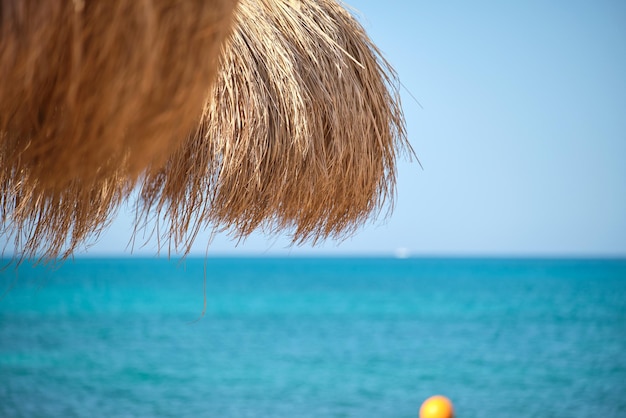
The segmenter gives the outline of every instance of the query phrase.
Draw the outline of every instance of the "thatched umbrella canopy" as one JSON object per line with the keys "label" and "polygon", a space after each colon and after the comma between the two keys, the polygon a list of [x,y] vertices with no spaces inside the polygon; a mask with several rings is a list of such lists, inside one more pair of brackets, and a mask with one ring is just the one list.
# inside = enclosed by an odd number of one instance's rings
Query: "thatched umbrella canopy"
{"label": "thatched umbrella canopy", "polygon": [[394,191],[396,152],[409,149],[393,71],[351,14],[335,0],[274,1],[266,0],[241,0],[235,16],[234,31],[224,49],[218,80],[208,101],[198,130],[158,173],[147,176],[142,189],[143,210],[166,223],[161,229],[174,247],[187,251],[199,229],[210,227],[228,230],[238,237],[244,237],[260,227],[270,232],[285,231],[297,242],[344,236],[381,208]]}
{"label": "thatched umbrella canopy", "polygon": [[[16,236],[27,241],[37,235],[42,219],[50,219],[47,236],[74,246],[106,223],[121,201],[127,198],[135,183],[136,173],[141,173],[141,198],[137,207],[138,227],[156,225],[170,246],[186,252],[201,228],[213,228],[230,231],[237,237],[244,237],[259,227],[269,232],[286,231],[297,242],[344,236],[381,209],[384,202],[394,194],[396,152],[411,149],[406,140],[403,118],[393,72],[351,14],[335,0],[241,0],[234,12],[233,32],[222,46],[216,85],[200,91],[204,105],[185,101],[185,93],[196,98],[198,91],[180,87],[181,100],[172,99],[195,119],[197,128],[181,133],[168,112],[144,115],[156,118],[143,132],[140,125],[124,124],[136,134],[131,139],[126,132],[102,131],[103,138],[113,134],[118,142],[95,151],[99,158],[76,161],[78,168],[57,194],[45,192],[43,201],[22,202],[33,190],[59,190],[57,181],[43,181],[38,161],[58,169],[55,162],[47,161],[49,153],[36,153],[36,157],[14,145],[33,136],[33,128],[22,121],[0,119],[3,138],[0,153],[3,163],[17,157],[30,162],[25,171],[16,163],[0,177],[3,196],[3,223]],[[30,256],[43,248],[47,256],[59,255],[59,245],[39,244],[20,248]],[[211,61],[212,45],[204,48],[188,48],[198,52],[192,62]],[[152,56],[146,68],[157,66],[154,72],[160,74],[167,66]],[[86,132],[101,132],[85,121],[80,129]],[[151,141],[168,143],[156,151],[150,149]],[[97,172],[84,175],[80,170],[91,168],[85,164],[93,164]],[[137,156],[144,145],[150,158],[144,160]],[[146,87],[147,97],[164,94],[153,92],[154,84]],[[95,121],[106,122],[109,113],[97,114]],[[168,48],[165,58],[167,63],[177,55]],[[121,158],[103,159],[113,149]],[[55,144],[58,155],[64,155],[61,141]],[[59,217],[62,206],[72,214]],[[197,77],[210,79],[208,70]],[[160,36],[176,36],[155,29]],[[89,212],[89,201],[96,209]],[[193,30],[203,32],[198,25]]]}
{"label": "thatched umbrella canopy", "polygon": [[236,0],[191,0],[180,2],[165,0],[123,0],[101,1],[67,0],[1,0],[0,9],[0,233],[17,254],[27,257],[38,255],[48,258],[67,255],[102,229],[135,184],[139,175],[160,167],[198,122],[208,91],[215,80],[221,46],[230,30]]}
{"label": "thatched umbrella canopy", "polygon": [[235,0],[192,0],[174,3],[169,0],[113,1],[57,0],[3,0],[0,4],[0,128],[3,152],[2,169],[27,170],[44,190],[63,190],[73,181],[84,183],[107,178],[114,172],[130,178],[136,177],[150,165],[160,166],[197,122],[208,90],[215,78],[220,48],[230,29]]}

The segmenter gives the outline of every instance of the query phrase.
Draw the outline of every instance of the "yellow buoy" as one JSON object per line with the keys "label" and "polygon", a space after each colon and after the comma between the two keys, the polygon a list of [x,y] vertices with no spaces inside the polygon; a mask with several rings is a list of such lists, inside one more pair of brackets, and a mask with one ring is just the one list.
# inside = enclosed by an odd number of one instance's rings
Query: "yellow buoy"
{"label": "yellow buoy", "polygon": [[437,395],[429,398],[423,403],[420,409],[419,416],[421,418],[454,418],[454,412],[453,407],[451,401],[447,398],[441,395]]}

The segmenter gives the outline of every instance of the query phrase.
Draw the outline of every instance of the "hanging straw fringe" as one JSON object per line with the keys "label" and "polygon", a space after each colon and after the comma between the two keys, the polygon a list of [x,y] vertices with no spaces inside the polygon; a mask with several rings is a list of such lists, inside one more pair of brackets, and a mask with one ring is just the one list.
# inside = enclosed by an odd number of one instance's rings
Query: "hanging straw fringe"
{"label": "hanging straw fringe", "polygon": [[[270,233],[287,232],[295,243],[348,236],[362,223],[381,212],[385,202],[393,202],[397,152],[412,152],[407,141],[395,74],[351,14],[335,0],[241,0],[233,12],[234,1],[189,1],[167,9],[165,0],[100,2],[49,3],[54,12],[48,22],[33,1],[4,1],[0,10],[2,41],[0,52],[0,218],[6,234],[22,256],[66,257],[105,226],[121,203],[128,198],[140,174],[140,198],[137,204],[137,228],[153,228],[160,242],[186,254],[201,229],[226,230],[240,240],[259,228]],[[230,13],[234,13],[232,34],[222,47],[219,63],[213,58],[230,22]],[[215,65],[219,65],[216,84],[210,88]],[[19,63],[20,73],[5,62]],[[103,23],[117,22],[110,29]],[[73,25],[61,26],[74,18]]]}
{"label": "hanging straw fringe", "polygon": [[160,241],[179,251],[188,251],[198,232],[206,228],[229,231],[237,238],[244,238],[258,228],[270,233],[288,232],[295,243],[347,236],[371,216],[377,215],[385,202],[392,199],[395,186],[396,154],[399,150],[409,150],[394,72],[354,18],[343,6],[332,0],[241,0],[235,15],[234,32],[224,50],[218,80],[204,110],[199,129],[158,173],[147,176],[142,189],[140,207],[145,219],[162,221]]}
{"label": "hanging straw fringe", "polygon": [[90,236],[101,230],[142,173],[161,166],[198,122],[206,95],[215,79],[221,44],[229,32],[236,0],[193,0],[174,2],[167,0],[114,0],[108,1],[56,0],[0,0],[0,231],[9,249],[12,242],[18,256],[30,257],[40,255],[46,258],[69,255]]}

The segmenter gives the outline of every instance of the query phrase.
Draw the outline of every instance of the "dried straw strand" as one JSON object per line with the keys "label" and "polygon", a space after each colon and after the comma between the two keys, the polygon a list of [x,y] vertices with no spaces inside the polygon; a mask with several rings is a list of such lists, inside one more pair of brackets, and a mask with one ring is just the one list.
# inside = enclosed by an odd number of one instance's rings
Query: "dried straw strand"
{"label": "dried straw strand", "polygon": [[237,238],[242,238],[259,228],[271,233],[286,231],[296,243],[348,236],[362,223],[378,213],[386,201],[392,201],[395,184],[395,162],[398,151],[411,151],[407,140],[394,72],[354,18],[341,4],[331,0],[241,0],[236,11],[233,34],[223,51],[219,78],[205,107],[198,131],[168,161],[163,169],[146,177],[141,194],[139,226],[146,226],[145,219],[157,219],[155,228],[164,231],[160,239],[174,249],[188,251],[198,232],[206,228],[229,231]]}
{"label": "dried straw strand", "polygon": [[0,4],[0,129],[5,160],[1,161],[3,168],[27,170],[42,190],[62,190],[75,179],[88,184],[93,180],[106,179],[112,174],[121,172],[132,180],[150,165],[160,166],[197,122],[206,94],[216,76],[219,48],[230,28],[231,17],[236,0],[197,0],[178,2],[167,0],[114,1],[28,0],[3,0]]}
{"label": "dried straw strand", "polygon": [[[239,239],[260,228],[271,233],[288,232],[295,243],[347,236],[393,200],[397,153],[410,152],[394,72],[351,14],[335,0],[241,0],[234,11],[235,0],[194,1],[174,3],[164,0],[98,2],[66,1],[0,0],[0,232],[22,257],[66,257],[101,231],[141,177],[140,198],[137,208],[137,228],[153,226],[158,238],[174,249],[188,252],[200,229],[227,230]],[[228,31],[234,12],[234,33],[222,47],[217,82],[212,86],[218,47]]]}
{"label": "dried straw strand", "polygon": [[229,32],[236,0],[136,0],[89,1],[75,0],[0,0],[0,209],[0,233],[22,258],[42,255],[46,258],[66,256],[105,226],[120,202],[126,198],[140,174],[160,167],[198,122],[206,95],[216,77],[220,47]]}

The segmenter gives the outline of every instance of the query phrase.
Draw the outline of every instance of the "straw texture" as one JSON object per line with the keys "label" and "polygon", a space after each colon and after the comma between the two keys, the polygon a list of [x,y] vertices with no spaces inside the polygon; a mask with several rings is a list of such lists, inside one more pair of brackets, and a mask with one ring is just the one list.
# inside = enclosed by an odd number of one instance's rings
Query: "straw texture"
{"label": "straw texture", "polygon": [[270,233],[285,232],[297,243],[347,236],[370,217],[376,215],[394,193],[396,153],[411,150],[406,138],[403,117],[393,71],[358,23],[345,7],[333,0],[241,0],[235,13],[234,32],[222,55],[219,78],[205,107],[199,129],[159,172],[148,176],[143,186],[140,210],[149,227],[156,219],[161,243],[186,252],[199,231],[206,228],[229,231],[237,238],[243,238],[258,228]]}
{"label": "straw texture", "polygon": [[135,0],[90,1],[76,0],[2,0],[0,12],[0,129],[3,151],[2,167],[28,171],[42,189],[62,190],[75,180],[85,183],[106,178],[117,171],[130,178],[137,176],[151,164],[160,166],[197,122],[207,91],[215,78],[220,45],[229,31],[232,12],[236,2],[232,0]]}
{"label": "straw texture", "polygon": [[197,124],[209,89],[216,78],[221,44],[229,33],[236,0],[119,0],[103,1],[63,0],[0,0],[0,219],[5,245],[24,257],[40,255],[46,258],[69,255],[89,237],[95,238],[142,173],[160,167]]}
{"label": "straw texture", "polygon": [[239,240],[258,229],[289,234],[295,243],[350,236],[359,225],[375,216],[394,196],[397,153],[413,153],[407,141],[395,74],[347,8],[334,0],[225,0],[174,2],[163,0],[96,2],[69,1],[0,0],[1,37],[0,60],[0,232],[22,257],[66,257],[103,229],[121,204],[137,189],[136,228],[156,235],[161,247],[187,253],[201,229],[226,230]]}
{"label": "straw texture", "polygon": [[75,182],[61,191],[44,193],[29,184],[37,181],[24,176],[15,176],[15,179],[5,177],[2,187],[4,192],[0,197],[0,217],[2,221],[0,233],[4,241],[5,249],[13,247],[15,259],[21,261],[26,258],[37,258],[44,260],[69,257],[78,249],[86,247],[90,240],[95,241],[102,230],[107,226],[123,200],[128,196],[132,184],[116,178],[100,181],[97,188],[85,188]]}

